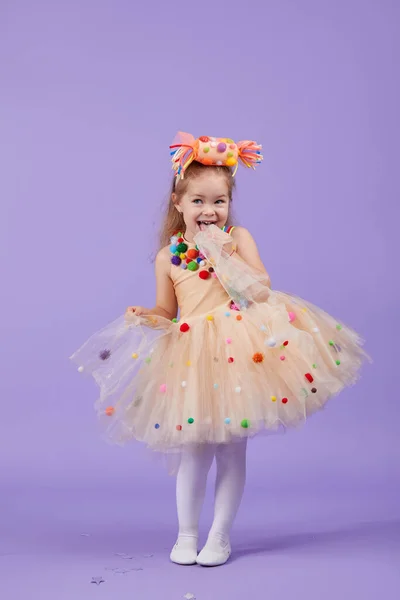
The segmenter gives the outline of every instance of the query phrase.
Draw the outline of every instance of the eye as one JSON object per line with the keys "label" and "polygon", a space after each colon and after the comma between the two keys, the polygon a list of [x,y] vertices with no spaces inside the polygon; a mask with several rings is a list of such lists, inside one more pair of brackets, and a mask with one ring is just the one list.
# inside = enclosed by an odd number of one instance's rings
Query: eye
{"label": "eye", "polygon": [[224,204],[225,202],[225,200],[223,199],[218,199],[216,202],[217,204],[220,203]]}
{"label": "eye", "polygon": [[201,203],[203,201],[200,199],[194,199],[193,202],[195,204]]}

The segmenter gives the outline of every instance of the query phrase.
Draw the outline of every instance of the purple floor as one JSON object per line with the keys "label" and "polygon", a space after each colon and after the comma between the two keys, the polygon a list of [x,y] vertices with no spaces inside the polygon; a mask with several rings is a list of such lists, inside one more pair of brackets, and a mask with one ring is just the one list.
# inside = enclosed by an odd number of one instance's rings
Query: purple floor
{"label": "purple floor", "polygon": [[[321,467],[324,457],[313,461],[313,474],[308,474],[305,465],[299,465],[297,478],[273,473],[272,482],[260,478],[261,463],[253,457],[264,440],[250,450],[248,485],[232,538],[234,551],[230,562],[219,568],[183,567],[171,564],[168,557],[175,535],[174,480],[164,475],[160,466],[160,482],[158,486],[153,476],[149,481],[141,470],[136,481],[134,474],[129,486],[111,478],[109,485],[98,472],[81,480],[63,482],[59,474],[41,486],[37,484],[18,486],[15,481],[2,490],[0,508],[3,515],[8,513],[7,522],[1,525],[0,556],[0,597],[5,600],[86,600],[92,598],[147,599],[177,600],[192,593],[197,600],[257,598],[348,600],[398,599],[400,592],[400,508],[396,482],[372,464],[370,473],[358,460],[359,476],[352,477],[353,462],[339,480],[332,479],[333,464],[337,467],[349,451],[345,443],[339,454],[339,461],[331,464],[324,473]],[[210,484],[202,524],[203,540],[212,514],[212,488]],[[284,440],[273,440],[273,450],[283,448],[283,465],[290,459],[290,452],[284,450]],[[91,583],[92,577],[102,577],[104,583]]]}

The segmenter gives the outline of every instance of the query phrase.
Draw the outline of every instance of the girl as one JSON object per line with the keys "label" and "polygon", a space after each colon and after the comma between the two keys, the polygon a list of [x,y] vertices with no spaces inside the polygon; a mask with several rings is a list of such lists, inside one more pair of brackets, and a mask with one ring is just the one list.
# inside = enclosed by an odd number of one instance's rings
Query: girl
{"label": "girl", "polygon": [[[248,141],[237,144],[228,139],[202,137],[196,140],[187,134],[179,134],[171,148],[175,172],[167,215],[162,232],[162,247],[157,256],[155,265],[157,286],[156,306],[151,309],[131,305],[124,315],[93,336],[71,357],[79,366],[78,370],[91,372],[101,389],[97,407],[100,418],[105,421],[108,437],[119,443],[132,439],[143,441],[152,449],[177,454],[180,458],[176,490],[179,534],[169,558],[177,564],[223,565],[231,555],[230,531],[240,504],[245,483],[247,439],[257,433],[298,425],[346,386],[354,383],[365,354],[358,335],[318,308],[300,299],[271,289],[270,280],[251,235],[245,228],[230,226],[230,209],[238,160],[252,168],[262,160],[261,147]],[[215,456],[217,467],[214,519],[204,548],[198,553],[198,524],[205,493],[207,476]]]}

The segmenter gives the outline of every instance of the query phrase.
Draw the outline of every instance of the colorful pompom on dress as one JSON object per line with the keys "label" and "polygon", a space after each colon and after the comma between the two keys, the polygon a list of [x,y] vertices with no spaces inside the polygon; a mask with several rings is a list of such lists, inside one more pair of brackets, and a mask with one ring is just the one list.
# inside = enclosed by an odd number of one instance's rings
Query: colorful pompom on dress
{"label": "colorful pompom on dress", "polygon": [[105,427],[107,437],[118,444],[135,439],[158,451],[175,452],[192,443],[226,443],[248,436],[300,425],[313,413],[322,408],[329,398],[339,393],[343,388],[356,382],[362,362],[368,357],[361,347],[362,341],[356,333],[317,307],[297,297],[269,289],[265,275],[249,267],[232,249],[233,239],[229,233],[210,225],[206,231],[198,233],[193,244],[176,237],[171,240],[171,275],[179,307],[180,319],[172,321],[156,316],[119,318],[94,335],[71,357],[80,372],[92,374],[101,389],[96,404],[97,412]]}

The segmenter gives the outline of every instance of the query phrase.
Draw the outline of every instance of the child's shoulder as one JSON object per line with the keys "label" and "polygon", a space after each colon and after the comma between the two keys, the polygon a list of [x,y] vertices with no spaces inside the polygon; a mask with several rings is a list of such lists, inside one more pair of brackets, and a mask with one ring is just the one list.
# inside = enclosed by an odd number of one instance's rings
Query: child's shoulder
{"label": "child's shoulder", "polygon": [[157,256],[158,257],[164,258],[169,257],[171,252],[170,247],[170,245],[166,245],[158,251]]}
{"label": "child's shoulder", "polygon": [[249,230],[244,227],[240,226],[234,226],[231,232],[230,233],[234,240],[235,239],[237,242],[242,241],[251,240],[254,238],[253,237],[249,231]]}
{"label": "child's shoulder", "polygon": [[158,251],[158,252],[155,259],[156,265],[161,266],[168,267],[169,269],[171,262],[171,255],[170,246],[166,246],[162,248]]}

